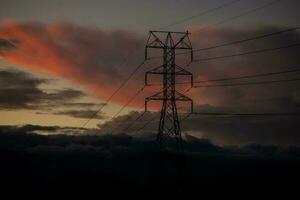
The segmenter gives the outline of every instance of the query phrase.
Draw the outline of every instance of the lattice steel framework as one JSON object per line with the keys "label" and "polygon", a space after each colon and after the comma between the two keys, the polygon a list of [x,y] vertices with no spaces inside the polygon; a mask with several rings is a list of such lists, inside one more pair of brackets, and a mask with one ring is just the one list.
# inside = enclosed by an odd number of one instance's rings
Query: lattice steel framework
{"label": "lattice steel framework", "polygon": [[163,76],[162,91],[150,96],[145,99],[145,111],[147,111],[147,104],[149,101],[156,100],[162,101],[162,105],[159,124],[157,138],[157,146],[160,150],[167,138],[175,138],[176,142],[176,147],[178,151],[183,151],[183,144],[181,134],[180,122],[178,116],[177,110],[176,101],[186,101],[190,102],[191,106],[191,112],[193,112],[193,103],[192,99],[177,91],[176,90],[176,76],[181,75],[185,75],[190,76],[191,84],[191,88],[193,85],[193,74],[189,72],[180,66],[176,65],[175,60],[176,50],[190,50],[190,58],[192,62],[193,56],[192,46],[189,37],[189,32],[177,32],[155,31],[150,31],[149,37],[146,45],[145,52],[145,59],[148,59],[148,48],[163,49],[163,65],[155,68],[145,73],[145,85],[149,84],[148,83],[148,75],[153,74],[158,74]]}

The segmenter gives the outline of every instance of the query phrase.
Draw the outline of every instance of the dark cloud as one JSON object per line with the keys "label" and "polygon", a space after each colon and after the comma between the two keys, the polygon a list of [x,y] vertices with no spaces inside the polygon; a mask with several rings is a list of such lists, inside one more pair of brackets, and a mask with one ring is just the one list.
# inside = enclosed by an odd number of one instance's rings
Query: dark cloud
{"label": "dark cloud", "polygon": [[50,102],[55,101],[60,101],[64,102],[69,100],[73,100],[78,98],[86,96],[82,91],[75,90],[71,89],[65,89],[63,90],[58,90],[53,93],[50,93],[44,98],[45,100]]}
{"label": "dark cloud", "polygon": [[77,135],[96,135],[97,133],[97,129],[90,129],[74,127],[69,127],[49,126],[45,126],[35,125],[27,124],[29,125],[19,126],[1,125],[0,127],[0,131],[2,134],[15,135],[15,136],[19,135],[21,136],[29,134],[38,136],[41,135],[43,136],[48,135],[64,135],[68,136]]}
{"label": "dark cloud", "polygon": [[4,39],[1,39],[0,37],[0,55],[3,54],[9,50],[15,47],[14,46],[11,42],[10,42]]}
{"label": "dark cloud", "polygon": [[0,92],[0,107],[3,109],[43,109],[43,108],[59,104],[59,102],[71,101],[78,98],[85,96],[83,92],[77,90],[69,89],[58,90],[50,93],[46,92],[40,88],[40,84],[48,84],[49,80],[37,78],[27,73],[20,71],[9,69],[2,69],[0,72],[0,81],[1,85]]}
{"label": "dark cloud", "polygon": [[97,107],[101,107],[107,105],[106,103],[100,103],[84,102],[67,102],[62,104],[65,106],[70,107],[81,107],[88,108]]}
{"label": "dark cloud", "polygon": [[31,134],[35,132],[36,131],[50,131],[54,132],[58,130],[58,129],[62,129],[62,127],[56,126],[47,126],[33,125],[29,124],[27,125],[21,126],[17,126],[1,125],[0,127],[1,133],[9,134],[18,133],[27,134]]}
{"label": "dark cloud", "polygon": [[[53,114],[60,115],[65,115],[77,118],[83,118],[90,119],[92,115],[94,119],[106,119],[106,117],[100,113],[98,113],[97,112],[97,110],[69,110],[65,111],[56,112]],[[95,113],[97,113],[97,114],[95,116]]]}
{"label": "dark cloud", "polygon": [[[188,134],[189,134],[199,138],[209,139],[214,143],[220,145],[244,145],[254,143],[265,145],[278,145],[283,146],[296,145],[300,145],[300,138],[298,132],[298,123],[300,116],[211,116],[191,115],[188,119],[182,121],[181,125],[183,138]],[[108,131],[115,134],[124,133],[125,129],[128,134],[136,136],[140,136],[152,134],[156,134],[157,132],[159,120],[159,113],[146,113],[140,120],[136,121],[134,120],[142,113],[135,112],[117,118],[104,124],[99,125],[100,128],[105,127],[103,130],[99,130],[102,134]],[[197,106],[198,112],[235,112],[235,110],[227,107],[216,107],[209,105]],[[187,115],[181,115],[180,118],[183,118]],[[129,124],[133,125],[127,130]]]}
{"label": "dark cloud", "polygon": [[47,82],[47,80],[35,78],[24,72],[14,70],[5,70],[0,70],[0,86],[1,84],[0,93],[0,107],[3,109],[23,109],[23,108],[27,109],[35,107],[31,105],[40,103],[42,98],[46,95],[42,90],[38,88],[39,85]]}
{"label": "dark cloud", "polygon": [[[85,148],[85,146],[92,147],[101,151],[103,147],[108,147],[116,150],[127,149],[125,148],[135,149],[136,152],[144,151],[153,151],[155,140],[155,135],[153,134],[134,136],[123,133],[115,135],[105,133],[96,135],[97,129],[88,129],[72,127],[46,126],[32,125],[16,126],[2,125],[0,128],[0,149],[6,147],[12,149],[16,147],[7,145],[7,141],[10,140],[16,144],[23,141],[24,145],[22,150],[35,150],[35,146],[41,150],[41,146],[52,146],[57,147],[61,146],[64,149],[68,150],[67,146],[72,145],[83,145],[80,147]],[[242,146],[219,146],[212,143],[207,139],[203,139],[187,134],[185,135],[184,142],[186,151],[192,153],[192,152],[225,153],[234,153],[236,151],[240,154],[256,154],[266,155],[270,153],[285,153],[288,157],[288,150],[293,149],[297,149],[297,146],[289,145],[291,146],[282,147],[274,145],[264,145],[253,143]],[[36,134],[37,131],[42,131],[57,132],[57,134],[45,136]],[[35,141],[35,138],[40,138],[45,142],[36,143],[36,145],[27,145],[31,140]],[[167,146],[171,151],[175,146],[175,140],[167,142]],[[66,135],[63,130],[71,130],[71,128],[74,134]],[[41,153],[40,151],[36,151],[37,153]]]}
{"label": "dark cloud", "polygon": [[[89,118],[96,111],[91,109],[97,107],[105,105],[100,103],[84,102],[77,102],[73,101],[86,96],[82,91],[71,89],[67,89],[52,91],[50,92],[42,90],[40,87],[41,84],[50,84],[52,80],[37,78],[28,73],[22,71],[10,69],[9,68],[0,70],[0,108],[3,110],[11,110],[24,109],[39,110],[35,113],[39,114],[43,114],[47,113],[71,116],[77,118]],[[71,108],[71,110],[55,111],[55,109],[63,107],[64,109]],[[95,117],[98,119],[102,119],[105,117],[99,114]],[[82,108],[78,110],[73,110],[75,109]]]}
{"label": "dark cloud", "polygon": [[104,113],[97,112],[99,109],[108,104],[104,103],[92,103],[86,102],[88,103],[80,102],[69,102],[71,103],[65,102],[67,103],[62,103],[62,105],[64,108],[64,110],[63,111],[53,112],[53,114],[59,115],[63,115],[70,116],[76,118],[83,118],[87,119],[91,118],[92,115],[94,119],[105,119],[108,117],[103,114]]}
{"label": "dark cloud", "polygon": [[0,46],[3,47],[11,47],[12,45],[8,40],[2,39],[0,37]]}

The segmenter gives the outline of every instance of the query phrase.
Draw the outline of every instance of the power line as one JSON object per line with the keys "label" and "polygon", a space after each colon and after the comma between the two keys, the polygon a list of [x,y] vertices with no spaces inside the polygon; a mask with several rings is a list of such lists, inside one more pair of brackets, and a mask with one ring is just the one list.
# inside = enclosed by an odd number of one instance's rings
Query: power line
{"label": "power line", "polygon": [[125,108],[126,107],[144,90],[145,86],[144,86],[139,90],[129,99],[127,103],[122,106],[120,110],[119,108],[119,111],[112,117],[114,118],[118,116]]}
{"label": "power line", "polygon": [[204,80],[200,81],[196,81],[193,83],[197,83],[212,82],[225,81],[232,80],[236,80],[250,78],[262,77],[276,75],[289,73],[296,72],[300,71],[299,67],[298,69],[287,70],[283,71],[274,72],[266,73],[262,73],[250,75],[248,75],[237,77],[224,78],[218,79]]}
{"label": "power line", "polygon": [[190,117],[191,114],[194,114],[192,113],[193,112],[189,113],[180,121],[182,122],[186,120]]}
{"label": "power line", "polygon": [[[212,116],[225,116],[230,117],[241,116],[258,117],[271,116],[269,117],[276,116],[300,116],[300,112],[284,112],[274,113],[276,112],[270,113],[219,113],[201,112],[191,112],[193,113],[189,113],[181,120],[183,121],[190,117],[192,115]],[[136,134],[147,127],[150,124],[156,122],[155,120],[157,116],[155,115],[154,117],[149,120],[147,120],[145,124],[135,131],[135,135]],[[138,116],[140,117],[137,118],[141,118],[145,113],[145,112]]]}
{"label": "power line", "polygon": [[[126,120],[126,122],[122,121],[120,121],[118,126],[117,129],[121,126],[120,125],[126,124],[125,125],[127,124],[126,128],[125,126],[123,129],[123,133],[124,131],[127,127],[127,126],[131,126],[130,124],[131,124],[135,123],[138,118],[139,120],[139,116],[138,115],[137,119],[131,120],[132,115],[131,117],[129,114]],[[144,106],[144,104],[143,104],[136,110],[141,110]],[[131,127],[127,128],[129,129]]]}
{"label": "power line", "polygon": [[[226,43],[214,46],[197,49],[193,50],[193,52],[208,50],[216,48],[221,47],[232,45],[249,41],[263,38],[268,37],[275,35],[280,34],[287,32],[294,31],[300,29],[300,27],[294,27],[296,28],[292,28],[284,30],[271,33],[251,38],[244,39]],[[208,27],[213,27],[227,22],[243,16],[247,15],[251,13],[272,5],[275,3],[282,0],[276,0],[271,2],[255,8],[246,12],[230,18],[226,19],[223,21],[201,28],[200,30],[210,28]],[[178,55],[187,54],[191,52],[190,51],[184,52],[176,53],[176,55]],[[155,56],[148,59],[155,59],[160,58],[163,56]]]}
{"label": "power line", "polygon": [[106,101],[103,105],[102,107],[101,107],[94,113],[93,114],[82,126],[83,127],[85,127],[90,121],[91,120],[100,112],[102,111],[102,110],[111,100],[127,83],[138,70],[143,66],[146,61],[147,60],[143,60],[131,73],[122,83],[112,94]]}
{"label": "power line", "polygon": [[[144,86],[136,92],[126,103],[126,104],[123,105],[111,118],[111,120],[115,119],[130,103],[132,103],[133,100],[144,90],[145,86]],[[107,122],[106,124],[101,128],[105,128],[107,126]]]}
{"label": "power line", "polygon": [[171,27],[175,25],[180,24],[193,19],[210,13],[215,11],[229,6],[239,2],[243,0],[232,0],[234,1],[227,2],[216,7],[212,8],[211,8],[200,13],[189,17],[187,17],[183,19],[177,21],[173,23],[163,26],[157,29],[160,30],[165,29]]}
{"label": "power line", "polygon": [[212,87],[220,87],[235,86],[239,86],[252,85],[269,84],[285,82],[289,82],[300,81],[300,78],[296,78],[294,79],[284,79],[280,80],[264,81],[253,82],[239,83],[226,84],[212,85],[202,85],[194,86],[194,88]]}
{"label": "power line", "polygon": [[[193,61],[196,62],[205,61],[217,59],[229,58],[231,57],[247,55],[260,53],[265,52],[274,51],[286,48],[292,48],[290,47],[300,46],[300,43],[294,43],[296,44],[292,44],[285,46],[273,48],[264,49],[253,51],[246,52],[238,54],[235,54],[223,56],[213,57],[195,60]],[[102,111],[102,110],[111,100],[124,86],[132,77],[144,64],[146,60],[144,60],[141,64],[136,67],[129,76],[120,86],[117,90],[115,90],[113,94],[109,97],[99,110],[98,110],[84,123],[82,127],[85,127],[98,113]],[[194,87],[210,87],[229,86],[234,86],[238,84],[228,84],[226,85],[217,85],[197,86]],[[249,85],[250,83],[244,83],[241,85]],[[251,86],[253,84],[258,84],[256,83],[251,83]],[[270,83],[272,82],[268,82],[266,83]],[[273,80],[272,84],[274,82]]]}
{"label": "power line", "polygon": [[241,17],[248,15],[257,11],[273,5],[274,4],[282,0],[273,0],[273,1],[266,3],[260,6],[256,7],[252,9],[237,15],[231,17],[218,22],[211,25],[211,27],[214,26],[223,24]]}
{"label": "power line", "polygon": [[213,116],[299,116],[300,114],[300,112],[289,112],[273,113],[215,113],[199,112],[194,112],[190,114],[196,115],[200,115]]}
{"label": "power line", "polygon": [[[281,34],[298,30],[300,29],[300,27],[293,27],[295,28],[291,28],[283,30],[270,33],[261,35],[248,38],[240,40],[238,40],[230,42],[217,45],[208,47],[206,47],[198,49],[194,49],[193,52],[197,52],[201,51],[214,49],[216,48],[228,46],[242,43],[246,42],[260,39],[270,37],[272,36]],[[187,54],[191,52],[180,52],[182,53],[178,53],[175,55]]]}
{"label": "power line", "polygon": [[[94,113],[91,116],[82,126],[83,127],[85,127],[98,113],[102,111],[102,110],[111,100],[120,90],[131,78],[136,71],[144,64],[145,60],[144,60],[141,65],[140,65],[134,70],[132,74],[130,74],[128,79],[126,79],[114,93],[107,99],[105,104],[101,107]],[[208,10],[203,12],[203,13],[198,14],[197,16],[192,16],[188,18],[192,18],[191,19],[196,17],[199,16],[207,14],[211,12],[222,8],[242,0],[235,0],[228,3],[223,4],[219,6]],[[183,22],[182,20],[179,22],[173,23],[168,25],[164,27],[159,28],[159,29],[163,29],[174,25],[177,23],[182,23],[189,20],[190,19],[185,18]],[[130,52],[129,55],[133,54],[136,51],[134,50]],[[128,57],[131,57],[129,56],[128,55],[124,62],[125,64],[126,62]]]}
{"label": "power line", "polygon": [[208,61],[212,60],[228,58],[240,56],[255,54],[266,52],[275,51],[282,49],[290,48],[293,47],[300,46],[300,43],[293,43],[295,44],[291,44],[284,46],[272,48],[261,49],[259,50],[244,52],[245,53],[234,54],[222,56],[210,57],[201,59],[197,59],[192,62],[195,62]]}
{"label": "power line", "polygon": [[[153,117],[148,121],[141,127],[135,131],[135,135],[136,134],[145,128],[157,118],[156,114],[157,115],[156,113],[154,116],[155,117]],[[160,114],[160,112],[157,113]]]}
{"label": "power line", "polygon": [[[105,104],[98,110],[84,123],[82,127],[86,126],[89,122],[92,119],[108,104],[115,95],[119,92],[121,88],[123,88],[125,84],[129,81],[136,72],[145,62],[145,59],[129,76],[120,86],[107,100]],[[266,7],[271,5],[272,4],[273,4],[281,0],[276,0],[264,5],[260,7],[258,7],[247,12],[230,18],[226,20],[225,20],[212,25],[218,25],[234,19],[244,16],[250,13]],[[230,5],[239,1],[241,0],[236,0],[228,3],[223,4],[220,6],[211,9],[197,15],[200,16],[206,14],[213,11]],[[183,21],[175,22],[177,23],[181,23],[185,21],[186,21],[198,16],[192,16],[191,17],[183,19]],[[167,26],[165,28],[175,25],[175,23],[174,23]],[[164,27],[160,27],[163,28],[164,28]],[[131,53],[133,53],[132,51]]]}
{"label": "power line", "polygon": [[136,119],[131,122],[133,123],[131,123],[123,129],[123,133],[124,132],[130,129],[136,122],[140,120],[140,118],[141,118],[147,113],[145,111],[141,113]]}
{"label": "power line", "polygon": [[[235,80],[251,78],[262,77],[276,75],[289,73],[296,72],[300,71],[300,69],[298,68],[294,68],[296,69],[292,69],[283,71],[274,72],[264,73],[260,73],[251,75],[247,75],[235,77],[224,78],[216,79],[203,80],[199,81],[195,81],[192,83],[200,83],[215,82],[222,81]],[[161,83],[155,83],[151,84],[146,85],[148,86],[152,86],[161,85]],[[179,82],[175,84],[190,84],[190,82]]]}

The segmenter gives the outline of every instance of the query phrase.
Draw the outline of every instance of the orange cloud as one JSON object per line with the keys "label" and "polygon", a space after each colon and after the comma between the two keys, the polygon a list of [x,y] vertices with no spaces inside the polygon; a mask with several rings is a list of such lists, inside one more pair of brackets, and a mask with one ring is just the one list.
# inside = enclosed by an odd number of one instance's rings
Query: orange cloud
{"label": "orange cloud", "polygon": [[[58,23],[46,24],[34,22],[20,22],[12,20],[2,20],[0,23],[0,38],[7,39],[15,42],[17,48],[6,51],[3,57],[6,61],[40,72],[68,79],[77,84],[83,85],[93,94],[98,98],[105,99],[115,90],[139,62],[142,58],[142,46],[144,42],[139,35],[123,31],[105,31],[94,28],[81,27],[70,24],[62,23]],[[133,94],[132,92],[138,89],[136,82],[139,79],[133,79],[133,83],[128,84],[127,89],[124,90],[113,100],[117,103],[124,103]],[[136,52],[126,61],[126,65],[124,65],[124,58],[128,57],[128,52],[132,52]]]}
{"label": "orange cloud", "polygon": [[[97,28],[77,26],[69,23],[49,23],[27,22],[8,20],[1,20],[0,25],[0,38],[7,39],[15,42],[17,49],[5,50],[4,59],[9,62],[40,72],[70,80],[79,85],[85,86],[88,91],[97,98],[104,100],[114,92],[143,59],[145,38],[139,34],[126,31],[114,30],[104,30]],[[195,80],[201,80],[230,77],[256,73],[261,71],[262,67],[268,71],[279,71],[286,64],[282,62],[288,60],[293,66],[293,61],[298,61],[299,51],[294,48],[267,54],[248,56],[243,56],[230,59],[223,59],[206,62],[193,63],[188,69],[195,74]],[[262,95],[272,97],[278,94],[264,88],[250,87],[245,88],[237,87],[229,88],[204,88],[190,91],[188,95],[193,97],[195,104],[209,104],[221,106],[231,104],[248,106],[247,101],[252,101],[254,93],[258,97]],[[208,29],[204,31],[196,27],[192,29],[191,41],[195,48],[202,48],[259,35],[283,29],[277,26],[256,28],[246,31],[234,29]],[[299,33],[293,32],[274,37],[249,43],[196,52],[194,58],[204,58],[243,52],[268,46],[280,46],[284,42],[292,40],[298,41]],[[117,95],[111,102],[123,104],[143,86],[144,72],[148,69],[160,65],[160,59],[155,63],[151,62],[148,67],[144,66]],[[144,101],[144,97],[155,93],[159,88],[148,89],[130,105],[138,108]],[[178,64],[184,66],[184,56],[178,56],[177,60]],[[289,89],[282,89],[287,96],[294,92]],[[179,90],[184,91],[187,86],[180,86]],[[158,81],[154,77],[152,81]]]}

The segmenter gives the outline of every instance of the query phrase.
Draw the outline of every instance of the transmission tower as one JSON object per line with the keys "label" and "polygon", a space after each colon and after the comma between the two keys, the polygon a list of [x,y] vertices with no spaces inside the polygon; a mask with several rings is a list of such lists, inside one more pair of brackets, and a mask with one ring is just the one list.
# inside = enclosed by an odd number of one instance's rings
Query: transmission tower
{"label": "transmission tower", "polygon": [[190,58],[192,62],[193,56],[192,46],[189,37],[189,32],[178,32],[156,31],[150,31],[150,32],[145,49],[145,59],[148,59],[148,49],[151,48],[158,49],[162,50],[163,54],[163,64],[150,70],[145,73],[145,85],[149,84],[148,83],[148,75],[152,74],[161,75],[163,76],[162,86],[163,90],[145,99],[145,111],[147,111],[147,104],[149,101],[156,100],[162,101],[162,105],[158,130],[157,139],[157,148],[160,149],[164,146],[163,145],[168,138],[175,138],[177,151],[183,151],[183,144],[181,134],[180,122],[178,116],[176,104],[177,101],[186,101],[190,102],[191,108],[191,112],[193,112],[193,103],[192,99],[177,91],[176,90],[176,77],[179,75],[183,75],[190,76],[191,83],[191,87],[193,87],[193,74],[189,72],[180,66],[176,65],[175,60],[176,50],[190,50]]}

